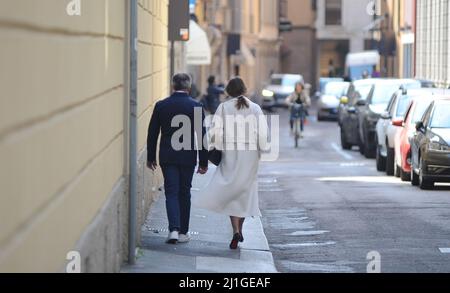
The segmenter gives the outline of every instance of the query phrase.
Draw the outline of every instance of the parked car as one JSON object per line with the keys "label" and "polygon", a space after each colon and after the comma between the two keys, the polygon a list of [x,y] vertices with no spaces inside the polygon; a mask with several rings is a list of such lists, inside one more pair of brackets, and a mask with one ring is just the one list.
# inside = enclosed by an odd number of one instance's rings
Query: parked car
{"label": "parked car", "polygon": [[405,90],[413,89],[417,89],[421,87],[420,82],[409,79],[378,79],[374,84],[366,100],[360,102],[357,113],[358,115],[358,128],[361,142],[360,147],[360,152],[365,155],[366,158],[375,158],[376,156],[377,143],[376,138],[376,126],[381,115],[385,111],[390,100],[394,92],[401,88]]}
{"label": "parked car", "polygon": [[341,97],[347,93],[350,83],[346,82],[329,82],[325,87],[323,92],[320,97],[318,103],[318,112],[317,117],[319,121],[325,120],[326,119],[330,119],[337,120],[338,116],[338,110],[340,102]]}
{"label": "parked car", "polygon": [[436,86],[435,82],[429,80],[421,79],[416,79],[421,83],[421,87],[424,88],[436,88]]}
{"label": "parked car", "polygon": [[419,185],[421,189],[430,189],[434,187],[435,182],[450,182],[450,98],[445,99],[438,99],[432,102],[426,111],[422,119],[416,125],[416,131],[411,141],[412,164],[411,181],[413,185]]}
{"label": "parked car", "polygon": [[376,156],[376,165],[378,171],[386,171],[387,175],[391,176],[393,175],[400,176],[400,171],[395,163],[397,154],[395,147],[395,141],[402,129],[402,124],[405,114],[412,99],[416,96],[425,96],[429,93],[433,93],[427,89],[417,89],[415,90],[399,90],[394,93],[386,109],[381,115],[376,127],[376,143],[377,147]]}
{"label": "parked car", "polygon": [[319,97],[323,94],[328,83],[333,82],[344,82],[344,79],[342,78],[335,78],[325,77],[321,77],[319,80],[319,88],[317,92],[315,94],[315,98],[321,98]]}
{"label": "parked car", "polygon": [[404,121],[399,120],[392,122],[402,126],[400,133],[395,141],[396,159],[396,163],[397,167],[400,171],[400,176],[403,181],[411,181],[411,146],[410,142],[413,137],[416,130],[416,123],[421,120],[426,110],[432,102],[435,97],[432,92],[429,92],[424,94],[418,95],[413,97],[409,105],[404,118]]}
{"label": "parked car", "polygon": [[286,107],[285,100],[288,96],[294,92],[296,83],[300,82],[304,83],[304,79],[302,75],[284,74],[273,74],[271,77],[270,84],[265,87],[262,91],[262,108],[270,110],[275,107]]}
{"label": "parked car", "polygon": [[340,126],[341,140],[342,148],[347,150],[352,148],[354,145],[359,146],[361,143],[359,136],[358,125],[358,116],[357,114],[359,105],[364,101],[365,101],[371,90],[374,83],[378,80],[374,79],[368,79],[364,80],[360,80],[352,82],[346,95],[342,97],[338,112],[338,121]]}

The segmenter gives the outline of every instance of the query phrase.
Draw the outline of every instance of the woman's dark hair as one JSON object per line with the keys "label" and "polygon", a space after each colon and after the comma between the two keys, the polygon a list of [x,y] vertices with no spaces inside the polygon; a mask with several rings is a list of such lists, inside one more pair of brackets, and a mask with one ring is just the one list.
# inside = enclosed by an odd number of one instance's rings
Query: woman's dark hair
{"label": "woman's dark hair", "polygon": [[228,84],[225,90],[229,96],[233,97],[234,98],[238,98],[238,103],[237,101],[236,107],[239,111],[240,110],[244,108],[249,108],[249,104],[244,96],[247,90],[247,89],[243,80],[239,77],[234,77],[236,78],[231,79]]}

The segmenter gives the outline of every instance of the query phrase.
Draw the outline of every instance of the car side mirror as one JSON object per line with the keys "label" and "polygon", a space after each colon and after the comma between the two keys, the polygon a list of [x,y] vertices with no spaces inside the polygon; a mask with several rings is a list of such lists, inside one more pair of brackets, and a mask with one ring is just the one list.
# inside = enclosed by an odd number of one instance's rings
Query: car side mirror
{"label": "car side mirror", "polygon": [[359,106],[365,106],[367,103],[365,100],[361,99],[357,101],[356,105]]}
{"label": "car side mirror", "polygon": [[399,127],[403,127],[403,121],[404,123],[403,119],[396,119],[392,121],[392,125]]}
{"label": "car side mirror", "polygon": [[416,130],[420,132],[423,132],[424,130],[424,123],[421,121],[420,121],[416,123]]}
{"label": "car side mirror", "polygon": [[349,102],[349,100],[347,96],[342,96],[340,99],[340,103],[344,105],[347,105]]}
{"label": "car side mirror", "polygon": [[386,111],[382,113],[381,116],[382,119],[389,120],[392,118],[390,114],[388,114],[390,113]]}

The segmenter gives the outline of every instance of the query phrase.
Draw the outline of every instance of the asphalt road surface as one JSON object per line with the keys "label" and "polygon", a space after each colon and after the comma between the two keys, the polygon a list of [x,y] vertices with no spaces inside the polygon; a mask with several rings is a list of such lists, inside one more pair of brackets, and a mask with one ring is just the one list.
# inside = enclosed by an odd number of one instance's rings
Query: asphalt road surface
{"label": "asphalt road surface", "polygon": [[306,127],[305,138],[301,141],[299,149],[294,149],[294,141],[289,132],[287,111],[279,111],[281,121],[280,156],[276,162],[263,162],[260,171],[260,196],[264,227],[278,271],[283,272],[366,273],[369,262],[368,257],[376,263],[369,268],[375,269],[379,268],[383,273],[400,272],[410,273],[417,272],[441,272],[450,273],[450,185],[440,185],[436,191],[423,191],[399,180],[376,171],[374,160],[368,160],[360,155],[357,148],[351,151],[342,151],[339,141],[339,128],[336,122],[317,122],[313,118]]}

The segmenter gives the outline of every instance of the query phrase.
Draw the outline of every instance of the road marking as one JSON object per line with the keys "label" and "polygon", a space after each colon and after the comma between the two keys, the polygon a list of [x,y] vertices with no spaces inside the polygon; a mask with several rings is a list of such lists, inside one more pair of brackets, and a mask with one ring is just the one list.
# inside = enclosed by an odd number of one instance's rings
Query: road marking
{"label": "road marking", "polygon": [[354,163],[350,162],[348,163],[341,163],[340,166],[343,167],[363,167],[367,165],[364,163]]}
{"label": "road marking", "polygon": [[326,242],[315,242],[299,243],[281,244],[272,245],[273,247],[281,249],[297,248],[304,247],[326,246],[334,245],[337,243],[333,241],[328,241]]}
{"label": "road marking", "polygon": [[288,235],[290,236],[314,236],[321,235],[327,233],[329,233],[329,231],[296,231],[298,232],[294,232],[290,234]]}
{"label": "road marking", "polygon": [[342,264],[330,264],[308,263],[302,263],[290,261],[281,261],[281,265],[288,268],[289,270],[299,272],[314,272],[337,273],[353,273],[356,271],[349,266]]}
{"label": "road marking", "polygon": [[450,254],[450,248],[439,248],[440,252],[444,254]]}
{"label": "road marking", "polygon": [[393,184],[404,185],[410,185],[410,183],[406,182],[402,182],[398,180],[399,179],[394,177],[380,176],[350,176],[346,177],[324,177],[316,178],[315,180],[322,182],[349,182],[368,183],[372,183],[370,184],[377,183]]}
{"label": "road marking", "polygon": [[353,156],[352,156],[346,152],[341,149],[336,143],[332,143],[331,146],[337,153],[343,157],[348,160],[353,160]]}
{"label": "road marking", "polygon": [[259,183],[266,184],[274,184],[278,183],[278,180],[275,178],[260,178],[258,179]]}
{"label": "road marking", "polygon": [[259,189],[259,192],[282,192],[285,190],[281,189]]}

